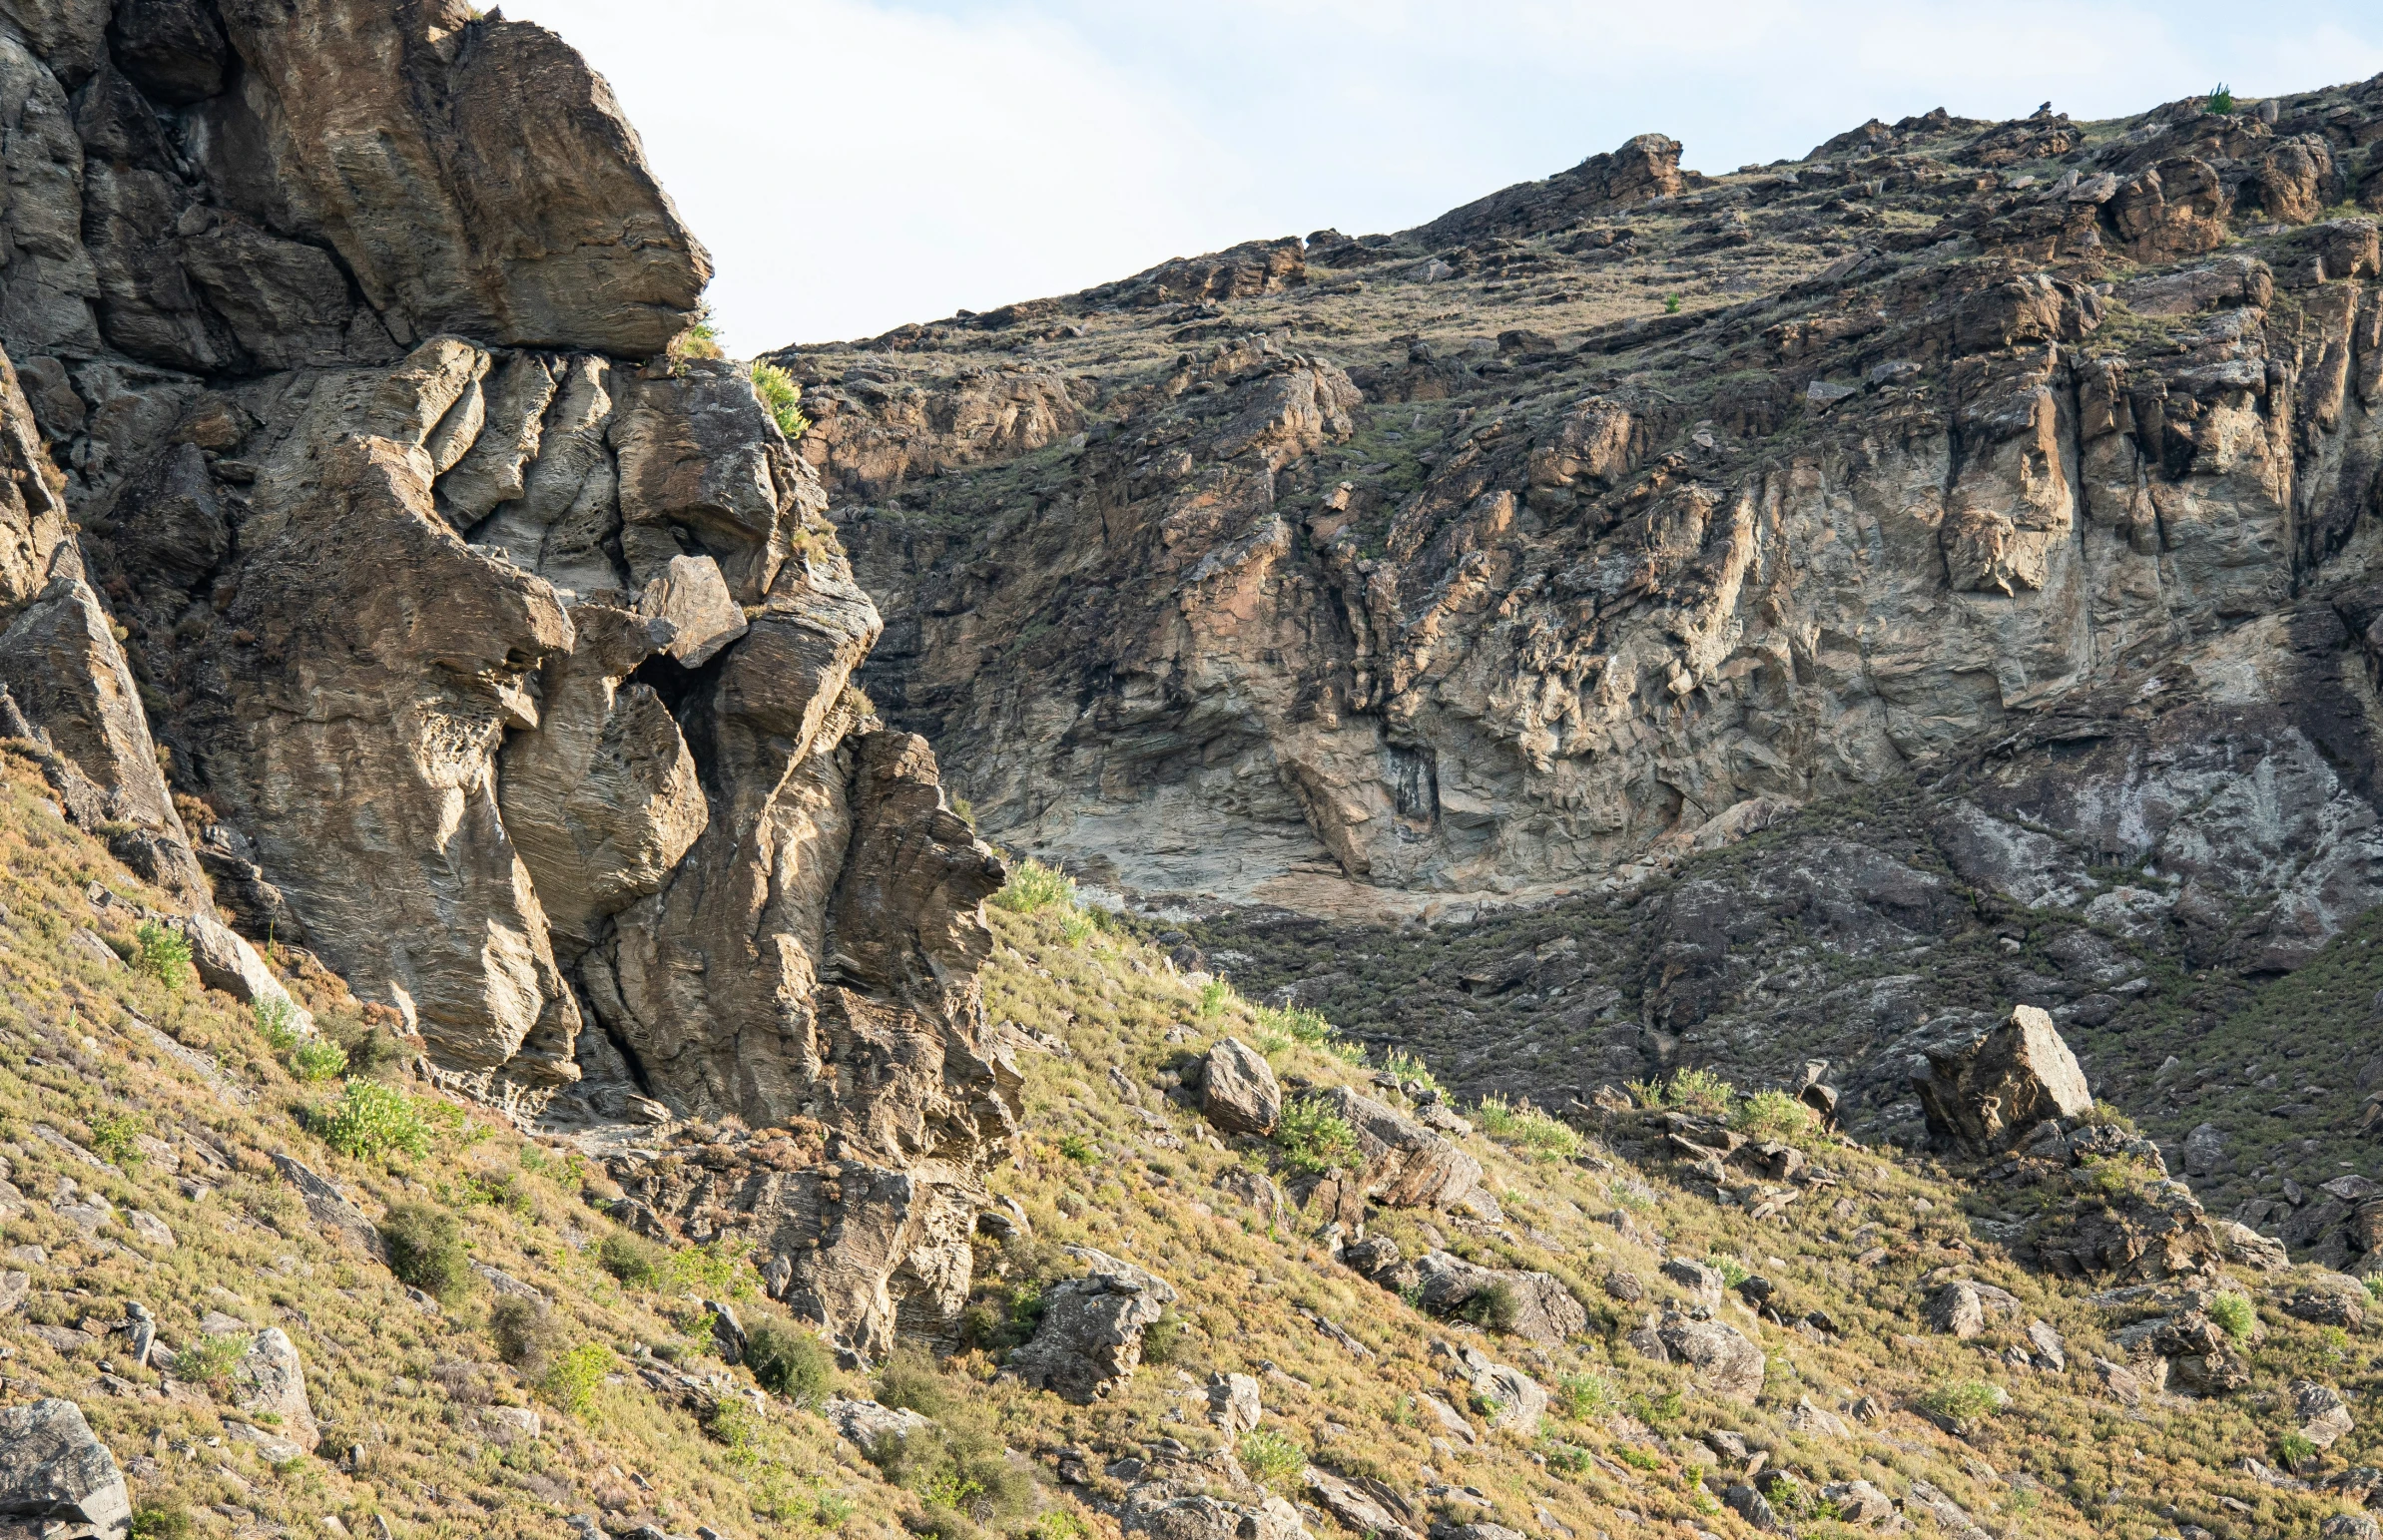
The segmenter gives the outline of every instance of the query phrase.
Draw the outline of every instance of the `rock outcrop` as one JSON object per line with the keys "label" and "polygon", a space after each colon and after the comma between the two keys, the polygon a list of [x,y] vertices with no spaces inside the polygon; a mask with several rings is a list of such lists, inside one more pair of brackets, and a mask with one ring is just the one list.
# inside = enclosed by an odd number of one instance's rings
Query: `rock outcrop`
{"label": "rock outcrop", "polygon": [[0,1518],[32,1521],[32,1532],[59,1540],[124,1540],[131,1532],[132,1508],[123,1474],[107,1447],[94,1436],[78,1405],[56,1398],[0,1409]]}
{"label": "rock outcrop", "polygon": [[1967,1044],[1929,1051],[1924,1072],[1915,1071],[1912,1083],[1921,1100],[1932,1133],[1945,1142],[1976,1150],[2008,1148],[2051,1120],[2086,1118],[2094,1102],[2078,1061],[2042,1009],[2021,1004],[2003,1025]]}
{"label": "rock outcrop", "polygon": [[[973,976],[990,943],[977,909],[1003,868],[944,802],[926,745],[883,726],[851,677],[882,629],[824,517],[825,493],[735,365],[677,345],[696,318],[710,261],[654,179],[606,84],[552,33],[453,1],[332,0],[324,5],[99,6],[0,24],[0,75],[13,124],[0,338],[16,368],[0,380],[0,730],[35,741],[69,810],[212,925],[219,901],[255,939],[303,944],[366,1001],[390,1008],[439,1082],[562,1130],[678,1116],[809,1123],[816,1165],[758,1182],[732,1221],[765,1240],[772,1289],[874,1353],[908,1302],[932,1314],[963,1296],[982,1167],[1008,1137],[1010,1077],[984,1042]],[[258,996],[280,987],[241,937],[204,932],[209,983]]]}
{"label": "rock outcrop", "polygon": [[1386,1206],[1445,1208],[1460,1203],[1476,1190],[1482,1174],[1480,1164],[1451,1141],[1388,1105],[1342,1086],[1320,1094],[1317,1099],[1326,1111],[1345,1120],[1355,1132],[1364,1166],[1358,1178],[1367,1196]]}
{"label": "rock outcrop", "polygon": [[1282,1093],[1273,1071],[1262,1055],[1236,1038],[1226,1037],[1209,1050],[1203,1061],[1200,1085],[1202,1113],[1222,1132],[1263,1136],[1270,1134],[1281,1117]]}
{"label": "rock outcrop", "polygon": [[1011,1354],[1002,1372],[1037,1388],[1047,1389],[1071,1401],[1089,1405],[1133,1373],[1140,1360],[1143,1335],[1177,1296],[1174,1287],[1140,1268],[1086,1248],[1069,1248],[1069,1253],[1092,1270],[1083,1276],[1046,1289],[1042,1317],[1033,1337]]}

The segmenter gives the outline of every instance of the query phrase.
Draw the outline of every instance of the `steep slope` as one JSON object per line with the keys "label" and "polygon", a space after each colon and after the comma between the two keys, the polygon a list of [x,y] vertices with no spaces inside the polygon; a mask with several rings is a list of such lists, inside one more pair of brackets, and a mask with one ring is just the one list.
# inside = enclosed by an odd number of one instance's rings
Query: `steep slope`
{"label": "steep slope", "polygon": [[[10,199],[0,308],[11,481],[0,666],[23,732],[47,743],[69,807],[218,932],[218,904],[250,942],[303,947],[367,1002],[393,1010],[431,1075],[518,1118],[626,1136],[677,1117],[814,1118],[833,1133],[854,1213],[790,1196],[768,1215],[774,1291],[808,1300],[853,1341],[881,1349],[901,1301],[965,1288],[965,1234],[1010,1124],[1002,1068],[982,1051],[973,977],[990,939],[974,912],[1002,868],[942,802],[926,746],[883,725],[849,678],[881,628],[822,515],[825,495],[740,367],[718,357],[698,319],[710,262],[653,177],[607,86],[552,33],[450,0],[290,6],[129,0],[0,9]],[[876,1242],[820,1246],[850,1220]]]}
{"label": "steep slope", "polygon": [[[58,816],[26,747],[0,745],[1,976],[9,1004],[0,1045],[0,1416],[66,1396],[113,1455],[145,1534],[322,1528],[350,1533],[552,1535],[576,1523],[741,1535],[1235,1533],[1620,1534],[1675,1524],[1732,1537],[1778,1521],[1820,1534],[1932,1524],[1948,1532],[2296,1534],[2354,1522],[2375,1482],[2364,1402],[2379,1365],[2360,1287],[2313,1268],[2284,1273],[2186,1215],[2190,1246],[2064,1282],[2041,1259],[2104,1219],[2133,1234],[2175,1196],[2115,1129],[2055,1142],[2104,1153],[2065,1164],[2039,1134],[2021,1158],[1947,1165],[1856,1147],[1768,1103],[1740,1104],[1741,1155],[1713,1083],[1675,1083],[1670,1108],[1598,1110],[1579,1128],[1493,1102],[1458,1120],[1418,1062],[1372,1071],[1316,1020],[1252,1007],[1048,890],[1019,890],[997,911],[985,992],[1022,1067],[1022,1159],[997,1173],[968,1307],[935,1347],[841,1371],[764,1300],[752,1254],[660,1225],[661,1248],[620,1227],[657,1223],[632,1194],[780,1155],[804,1130],[688,1125],[594,1163],[413,1079],[333,978],[298,972],[291,983],[356,1058],[344,1090],[223,993],[167,979],[137,928],[168,904]],[[1084,1279],[1137,1275],[1152,1299],[1094,1382],[1021,1383],[1027,1364],[1065,1362]],[[1294,1112],[1273,1140],[1219,1129],[1193,1067],[1227,1036],[1256,1045]],[[1332,1125],[1295,1112],[1321,1095],[1386,1131],[1385,1114],[1437,1132],[1433,1197],[1377,1157],[1316,1173]],[[391,1275],[419,1278],[426,1214],[447,1216],[467,1249],[435,1299]],[[358,1142],[353,1083],[382,1087],[424,1142]]]}

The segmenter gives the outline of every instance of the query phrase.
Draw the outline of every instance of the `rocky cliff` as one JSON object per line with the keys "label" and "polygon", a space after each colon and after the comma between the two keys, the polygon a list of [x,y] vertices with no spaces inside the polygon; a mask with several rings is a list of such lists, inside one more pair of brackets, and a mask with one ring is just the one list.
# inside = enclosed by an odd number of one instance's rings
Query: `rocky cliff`
{"label": "rocky cliff", "polygon": [[1400,235],[1257,243],[1077,294],[780,355],[812,383],[816,425],[800,448],[839,495],[836,517],[892,627],[863,676],[894,720],[936,741],[988,831],[1129,888],[1395,916],[1459,894],[1532,897],[1632,880],[1684,851],[1725,844],[1813,802],[1914,778],[1937,784],[1983,874],[2038,898],[2086,865],[2158,874],[2092,900],[2116,922],[2151,927],[2225,910],[2244,950],[2288,966],[2375,900],[2372,781],[2379,322],[2372,144],[2383,132],[2383,83],[2209,111],[2198,98],[2118,121],[1873,122],[1797,160],[1701,178],[1657,135]]}
{"label": "rocky cliff", "polygon": [[[885,726],[849,680],[881,628],[823,516],[825,494],[738,368],[688,343],[710,262],[651,174],[605,83],[551,33],[458,3],[29,2],[0,6],[0,84],[8,181],[0,336],[8,351],[0,681],[123,855],[211,919],[219,902],[253,941],[307,950],[395,1020],[444,1084],[557,1126],[626,1128],[687,1117],[810,1122],[826,1142],[805,1194],[764,1210],[776,1292],[801,1295],[856,1343],[880,1345],[907,1291],[966,1289],[965,1232],[1011,1118],[1000,1064],[984,1049],[973,975],[990,942],[978,908],[1002,867],[943,804],[926,746]],[[841,1223],[876,1236],[821,1260],[822,1228]]]}

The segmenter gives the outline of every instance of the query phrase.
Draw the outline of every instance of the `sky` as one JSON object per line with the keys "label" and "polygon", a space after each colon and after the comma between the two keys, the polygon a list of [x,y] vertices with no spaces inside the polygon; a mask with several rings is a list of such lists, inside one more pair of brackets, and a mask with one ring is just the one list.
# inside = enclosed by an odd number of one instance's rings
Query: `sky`
{"label": "sky", "polygon": [[1351,236],[1410,228],[1501,186],[1548,175],[1645,131],[1681,139],[1684,165],[1710,173],[1801,154],[1845,128],[1937,108],[1980,119],[2026,115],[2044,100],[2080,119],[2129,114],[2226,84],[2241,98],[2310,89],[2383,73],[2383,7],[2361,3],[1871,0],[507,0],[504,15],[547,25],[575,44],[612,83],[657,172],[715,260],[711,300],[731,352],[873,335],[901,323],[1081,288],[1235,242],[1336,228]]}

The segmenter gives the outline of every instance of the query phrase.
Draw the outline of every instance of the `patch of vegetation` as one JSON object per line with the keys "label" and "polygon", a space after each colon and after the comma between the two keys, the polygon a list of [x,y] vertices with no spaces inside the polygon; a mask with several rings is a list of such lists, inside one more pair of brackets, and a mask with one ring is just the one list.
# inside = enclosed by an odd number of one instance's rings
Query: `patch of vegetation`
{"label": "patch of vegetation", "polygon": [[457,1216],[446,1210],[426,1203],[405,1203],[391,1208],[378,1229],[393,1272],[401,1282],[447,1303],[459,1298],[469,1287],[473,1279]]}
{"label": "patch of vegetation", "polygon": [[1475,1113],[1485,1133],[1539,1160],[1568,1160],[1579,1154],[1583,1146],[1579,1134],[1573,1128],[1526,1102],[1513,1102],[1493,1093],[1481,1099]]}
{"label": "patch of vegetation", "polygon": [[2251,1301],[2239,1291],[2225,1290],[2212,1297],[2207,1308],[2208,1316],[2232,1338],[2239,1341],[2249,1338],[2257,1327],[2257,1316]]}
{"label": "patch of vegetation", "polygon": [[611,1350],[599,1343],[588,1343],[573,1348],[559,1356],[536,1381],[536,1392],[550,1404],[584,1419],[595,1410],[597,1391],[617,1361]]}
{"label": "patch of vegetation", "polygon": [[669,1259],[668,1250],[627,1230],[615,1230],[606,1234],[598,1245],[597,1262],[603,1270],[625,1284],[639,1288],[655,1288],[661,1284]]}
{"label": "patch of vegetation", "polygon": [[1501,1334],[1511,1331],[1520,1313],[1520,1299],[1512,1285],[1500,1278],[1470,1294],[1459,1307],[1457,1313],[1463,1318],[1486,1329]]}
{"label": "patch of vegetation", "polygon": [[288,1061],[292,1074],[302,1082],[316,1082],[344,1075],[348,1069],[348,1056],[345,1049],[323,1037],[318,1036],[298,1042],[289,1053]]}
{"label": "patch of vegetation", "polygon": [[180,989],[190,976],[192,971],[192,951],[189,941],[180,931],[154,921],[145,920],[135,930],[133,963],[137,971],[158,981],[170,989]]}
{"label": "patch of vegetation", "polygon": [[2221,82],[2204,98],[2204,110],[2206,114],[2216,116],[2231,116],[2236,110],[2235,98],[2228,85]]}
{"label": "patch of vegetation", "polygon": [[332,1149],[357,1160],[398,1154],[421,1158],[429,1154],[433,1127],[410,1096],[401,1089],[371,1080],[352,1078],[345,1082],[341,1098],[321,1115],[317,1133]]}
{"label": "patch of vegetation", "polygon": [[800,438],[809,428],[811,422],[800,409],[802,389],[800,383],[781,367],[764,361],[757,361],[751,365],[750,376],[755,395],[788,439]]}
{"label": "patch of vegetation", "polygon": [[1031,914],[1054,904],[1076,907],[1078,902],[1075,880],[1064,873],[1027,857],[1012,866],[1005,884],[988,901],[996,906],[1015,914]]}
{"label": "patch of vegetation", "polygon": [[500,1295],[490,1309],[489,1330],[499,1357],[532,1377],[540,1375],[567,1346],[562,1326],[546,1303],[515,1294]]}
{"label": "patch of vegetation", "polygon": [[1306,1451],[1279,1431],[1265,1426],[1243,1433],[1235,1449],[1236,1457],[1252,1479],[1279,1492],[1292,1491],[1307,1462]]}
{"label": "patch of vegetation", "polygon": [[146,1129],[146,1121],[139,1113],[96,1113],[89,1121],[90,1134],[89,1147],[103,1159],[119,1166],[137,1164],[142,1157],[137,1139]]}
{"label": "patch of vegetation", "polygon": [[233,1370],[247,1350],[248,1342],[239,1336],[228,1334],[201,1335],[182,1347],[173,1358],[173,1371],[177,1378],[191,1383],[216,1387],[228,1381]]}
{"label": "patch of vegetation", "polygon": [[812,1331],[766,1318],[750,1326],[745,1361],[761,1386],[802,1406],[815,1406],[834,1386],[834,1356]]}
{"label": "patch of vegetation", "polygon": [[1957,1429],[1969,1429],[1999,1413],[2007,1403],[2007,1395],[2000,1387],[1982,1379],[1968,1378],[1942,1383],[1932,1388],[1921,1397],[1920,1404],[1928,1411]]}
{"label": "patch of vegetation", "polygon": [[1752,1139],[1793,1144],[1809,1138],[1818,1131],[1818,1118],[1814,1110],[1797,1098],[1776,1090],[1753,1092],[1739,1105],[1732,1119],[1732,1126]]}
{"label": "patch of vegetation", "polygon": [[1319,1100],[1303,1099],[1285,1104],[1274,1137],[1287,1169],[1299,1174],[1318,1174],[1357,1166],[1361,1153],[1354,1127]]}

